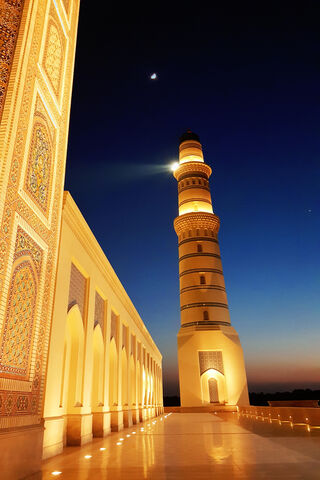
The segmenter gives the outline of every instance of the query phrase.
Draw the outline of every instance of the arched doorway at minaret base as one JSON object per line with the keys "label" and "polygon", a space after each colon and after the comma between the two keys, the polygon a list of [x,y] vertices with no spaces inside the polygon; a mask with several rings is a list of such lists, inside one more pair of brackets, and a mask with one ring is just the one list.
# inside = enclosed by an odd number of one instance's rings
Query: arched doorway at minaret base
{"label": "arched doorway at minaret base", "polygon": [[205,371],[201,376],[201,384],[202,402],[204,405],[217,404],[224,404],[227,402],[226,391],[225,377],[222,373],[217,370],[211,368]]}

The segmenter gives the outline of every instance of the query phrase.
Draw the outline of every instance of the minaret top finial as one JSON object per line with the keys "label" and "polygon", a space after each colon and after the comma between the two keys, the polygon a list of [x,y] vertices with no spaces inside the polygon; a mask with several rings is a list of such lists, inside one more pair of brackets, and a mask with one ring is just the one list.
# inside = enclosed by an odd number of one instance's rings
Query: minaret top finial
{"label": "minaret top finial", "polygon": [[190,130],[192,129],[187,129],[187,131],[180,137],[179,144],[180,144],[185,141],[192,140],[194,140],[200,143],[200,139],[198,135],[195,133]]}

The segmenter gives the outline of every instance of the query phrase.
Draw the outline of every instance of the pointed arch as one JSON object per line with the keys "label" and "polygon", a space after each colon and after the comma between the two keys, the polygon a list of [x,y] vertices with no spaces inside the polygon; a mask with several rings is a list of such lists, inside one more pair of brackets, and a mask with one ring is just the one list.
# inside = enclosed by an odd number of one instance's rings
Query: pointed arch
{"label": "pointed arch", "polygon": [[145,406],[147,402],[147,383],[145,366],[143,364],[142,371],[142,406]]}
{"label": "pointed arch", "polygon": [[102,331],[99,324],[94,328],[93,337],[93,359],[92,382],[92,388],[91,401],[92,411],[96,411],[97,407],[103,406],[104,367],[104,347]]}
{"label": "pointed arch", "polygon": [[136,405],[137,402],[136,397],[136,366],[133,355],[132,353],[130,356],[130,390],[131,388],[130,397],[131,405],[137,406]]}
{"label": "pointed arch", "polygon": [[122,348],[121,357],[121,372],[122,377],[121,400],[122,406],[127,405],[128,405],[128,364],[126,348],[124,347]]}
{"label": "pointed arch", "polygon": [[137,399],[138,405],[142,405],[142,384],[141,373],[141,369],[140,360],[137,360],[137,394],[138,392]]}
{"label": "pointed arch", "polygon": [[[225,377],[222,373],[217,370],[210,368],[204,372],[201,376],[202,404],[217,403],[223,404],[227,402],[226,387]],[[211,387],[211,392],[209,391]]]}
{"label": "pointed arch", "polygon": [[118,361],[117,347],[116,342],[113,336],[110,341],[109,358],[109,405],[110,407],[118,405]]}
{"label": "pointed arch", "polygon": [[61,402],[61,406],[65,406],[65,413],[75,413],[74,408],[82,405],[82,393],[83,371],[84,349],[84,331],[82,317],[78,306],[76,303],[69,311],[67,315],[65,338],[64,359],[62,386]]}

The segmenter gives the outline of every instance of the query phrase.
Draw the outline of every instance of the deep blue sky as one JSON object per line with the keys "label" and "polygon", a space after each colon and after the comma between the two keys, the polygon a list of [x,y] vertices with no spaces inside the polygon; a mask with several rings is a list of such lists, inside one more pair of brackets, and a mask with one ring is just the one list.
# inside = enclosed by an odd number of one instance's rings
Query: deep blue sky
{"label": "deep blue sky", "polygon": [[[220,244],[232,322],[240,335],[245,355],[250,390],[267,390],[320,386],[319,203],[319,91],[320,79],[319,56],[319,2],[303,2],[299,9],[284,5],[280,8],[271,2],[247,11],[225,1],[221,7],[200,8],[195,2],[190,7],[184,2],[174,7],[159,2],[150,4],[149,10],[139,10],[139,2],[131,11],[110,1],[108,13],[100,16],[89,1],[82,1],[81,6],[68,153],[66,184],[163,354],[165,394],[177,393],[176,335],[179,328],[179,297],[177,240],[172,224],[177,212],[177,184],[166,166],[177,158],[179,136],[187,127],[198,133],[202,142],[206,161],[213,169],[211,185],[215,213],[221,217]],[[156,71],[159,79],[152,82],[148,76]]]}

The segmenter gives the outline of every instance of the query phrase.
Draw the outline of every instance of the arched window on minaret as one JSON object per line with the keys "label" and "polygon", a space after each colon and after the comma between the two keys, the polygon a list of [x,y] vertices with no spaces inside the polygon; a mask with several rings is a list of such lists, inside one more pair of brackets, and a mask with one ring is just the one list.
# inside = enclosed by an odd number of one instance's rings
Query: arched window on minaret
{"label": "arched window on minaret", "polygon": [[197,244],[197,252],[202,252],[203,250],[202,245],[201,244]]}
{"label": "arched window on minaret", "polygon": [[203,320],[209,320],[209,316],[208,311],[203,311]]}
{"label": "arched window on minaret", "polygon": [[206,284],[206,280],[204,275],[201,275],[200,278],[200,284],[202,285]]}

